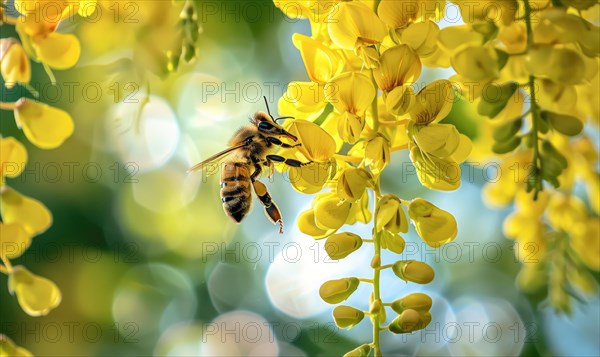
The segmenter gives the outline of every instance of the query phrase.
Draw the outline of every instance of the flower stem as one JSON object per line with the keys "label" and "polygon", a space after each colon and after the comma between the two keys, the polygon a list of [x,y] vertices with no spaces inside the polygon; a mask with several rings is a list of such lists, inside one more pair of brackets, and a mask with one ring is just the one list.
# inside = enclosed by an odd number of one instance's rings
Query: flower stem
{"label": "flower stem", "polygon": [[334,154],[334,158],[343,161],[356,163],[360,163],[364,160],[362,158],[358,157],[351,156],[339,154]]}
{"label": "flower stem", "polygon": [[[381,356],[380,341],[380,330],[381,332],[379,317],[379,313],[377,313],[372,317],[373,329],[373,342],[374,356]],[[375,301],[379,301],[381,304],[380,287],[380,269],[373,269],[373,296]],[[374,256],[380,256],[381,252],[381,232],[377,232],[374,237]],[[376,198],[375,206],[377,206],[379,199],[380,198]]]}
{"label": "flower stem", "polygon": [[3,110],[15,110],[17,106],[17,102],[1,102],[0,100],[0,109]]}
{"label": "flower stem", "polygon": [[[528,85],[530,93],[530,109],[532,120],[531,141],[533,148],[533,162],[535,170],[533,179],[535,179],[533,190],[533,195],[535,201],[542,190],[542,181],[538,179],[541,173],[542,165],[539,154],[538,122],[540,119],[540,114],[539,107],[537,103],[536,95],[535,76],[529,75]],[[533,33],[531,19],[532,9],[529,0],[523,0],[525,13],[524,17],[526,25],[527,39],[527,52],[529,52],[533,46]]]}
{"label": "flower stem", "polygon": [[4,265],[0,265],[0,272],[1,272],[8,275],[9,274],[12,272],[12,266],[8,258],[2,257],[0,255],[0,259]]}
{"label": "flower stem", "polygon": [[367,278],[358,278],[359,281],[369,283],[371,283],[372,285],[373,281],[374,280]]}

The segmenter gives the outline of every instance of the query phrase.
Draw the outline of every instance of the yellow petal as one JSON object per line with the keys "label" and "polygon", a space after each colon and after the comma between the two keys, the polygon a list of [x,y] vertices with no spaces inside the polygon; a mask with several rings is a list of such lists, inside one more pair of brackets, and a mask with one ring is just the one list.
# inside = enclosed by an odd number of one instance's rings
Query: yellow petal
{"label": "yellow petal", "polygon": [[24,168],[28,158],[27,152],[23,144],[21,143],[13,137],[8,137],[6,138],[0,138],[0,176],[4,178],[4,176],[13,178],[20,175]]}
{"label": "yellow petal", "polygon": [[338,195],[341,199],[351,201],[349,202],[354,202],[362,198],[362,197],[365,192],[369,178],[369,174],[364,169],[354,168],[350,168],[343,170],[338,179],[337,191]]}
{"label": "yellow petal", "polygon": [[378,86],[385,92],[389,92],[396,87],[415,82],[421,74],[421,62],[417,54],[407,45],[399,45],[388,49],[383,53],[380,59],[380,67],[373,69],[373,75]]}
{"label": "yellow petal", "polygon": [[448,124],[431,124],[426,126],[417,126],[417,128],[414,132],[414,138],[421,151],[423,151],[431,155],[442,158],[450,156],[458,149],[460,141],[460,134],[454,125]]}
{"label": "yellow petal", "polygon": [[33,357],[33,355],[26,349],[18,346],[9,338],[5,334],[0,334],[0,356],[23,357]]}
{"label": "yellow petal", "polygon": [[300,231],[303,233],[311,236],[315,239],[319,239],[326,238],[332,234],[337,230],[331,229],[322,229],[318,227],[315,222],[315,214],[314,209],[309,209],[309,210],[302,212],[298,218],[297,223]]}
{"label": "yellow petal", "polygon": [[418,124],[425,125],[425,124],[436,123],[446,117],[450,112],[455,99],[453,85],[447,80],[439,80],[431,83],[426,86],[417,94],[415,102],[410,111],[411,118]]}
{"label": "yellow petal", "polygon": [[1,39],[0,42],[1,53],[0,64],[0,72],[4,80],[6,88],[13,88],[16,83],[27,84],[31,78],[31,69],[29,59],[21,44],[12,39]]}
{"label": "yellow petal", "polygon": [[377,8],[377,12],[382,21],[392,29],[403,28],[417,20],[434,19],[438,19],[443,15],[445,6],[445,1],[441,0],[431,1],[433,0],[405,0],[401,1],[395,0],[381,0]]}
{"label": "yellow petal", "polygon": [[290,167],[289,172],[289,179],[293,187],[299,192],[307,194],[313,194],[320,191],[328,180],[330,165],[329,163],[322,163],[315,162],[301,167]]}
{"label": "yellow petal", "polygon": [[387,140],[380,136],[379,136],[367,142],[365,149],[365,164],[368,165],[373,173],[378,174],[385,168],[390,161],[390,153],[389,144]]}
{"label": "yellow petal", "polygon": [[89,17],[93,15],[95,13],[97,4],[97,0],[80,0],[79,3],[78,14],[83,17]]}
{"label": "yellow petal", "polygon": [[33,100],[23,99],[19,101],[15,113],[15,118],[18,124],[23,130],[27,138],[35,145],[43,149],[50,149],[58,147],[68,138],[73,134],[74,126],[72,119],[68,113],[60,109]]}
{"label": "yellow petal", "polygon": [[496,78],[499,73],[498,56],[494,48],[489,46],[469,46],[457,52],[451,59],[452,66],[458,74],[470,80],[477,81],[488,79]]}
{"label": "yellow petal", "polygon": [[361,117],[364,116],[366,110],[370,105],[376,95],[376,91],[369,77],[364,74],[357,72],[345,72],[331,79],[325,86],[325,97],[334,107],[340,113],[349,112]]}
{"label": "yellow petal", "polygon": [[295,46],[299,50],[307,71],[307,73],[311,81],[323,84],[342,71],[343,67],[343,61],[336,53],[321,43],[307,36],[295,33],[292,37],[292,40]]}
{"label": "yellow petal", "polygon": [[449,26],[440,30],[438,37],[438,41],[441,47],[449,54],[453,54],[471,45],[479,46],[483,41],[483,35],[477,32],[473,31],[471,26],[467,25],[461,25],[459,26]]}
{"label": "yellow petal", "polygon": [[19,304],[24,311],[31,316],[42,316],[46,315],[53,309],[59,305],[61,300],[61,293],[56,284],[49,280],[31,273],[24,266],[15,266],[10,273],[8,284],[10,292],[16,294]]}
{"label": "yellow petal", "polygon": [[31,243],[31,236],[20,223],[0,223],[0,256],[6,259],[15,259],[22,255],[29,247]]}
{"label": "yellow petal", "polygon": [[361,2],[341,2],[333,7],[328,18],[328,29],[329,35],[334,44],[343,49],[352,50],[364,45],[380,43],[387,34],[387,30],[385,25],[373,11],[365,4]]}
{"label": "yellow petal", "polygon": [[327,162],[332,158],[336,151],[336,145],[334,139],[327,132],[317,125],[311,122],[303,120],[293,120],[287,130],[287,131],[298,138],[298,140],[302,145],[297,148],[308,160],[318,162]]}
{"label": "yellow petal", "polygon": [[423,186],[433,189],[446,191],[457,190],[460,186],[460,182],[461,170],[459,165],[451,158],[438,158],[434,156],[426,156],[419,150],[417,146],[411,147],[410,157],[417,171],[417,177]]}
{"label": "yellow petal", "polygon": [[337,229],[344,225],[349,214],[351,206],[350,202],[342,202],[335,193],[330,193],[323,196],[318,199],[315,204],[314,209],[315,220],[316,226],[324,230]]}
{"label": "yellow petal", "polygon": [[459,134],[459,144],[455,152],[451,156],[452,160],[458,163],[462,163],[468,158],[471,153],[473,145],[470,138],[463,134]]}
{"label": "yellow petal", "polygon": [[2,219],[5,224],[16,223],[22,224],[28,234],[35,235],[40,234],[50,227],[52,220],[52,216],[49,210],[39,201],[21,194],[11,188],[5,187],[0,197],[0,212],[2,215]]}
{"label": "yellow petal", "polygon": [[324,110],[327,103],[324,97],[324,89],[322,85],[314,82],[290,82],[285,92],[278,102],[278,111],[280,115],[291,116],[297,119],[302,119],[312,121],[318,118]]}
{"label": "yellow petal", "polygon": [[39,60],[45,63],[52,68],[61,69],[67,69],[73,67],[77,62],[80,56],[81,48],[79,41],[75,35],[52,32],[45,36],[41,36],[33,38],[32,44]]}
{"label": "yellow petal", "polygon": [[437,48],[437,41],[440,30],[437,24],[429,20],[425,21],[427,22],[414,23],[409,26],[402,33],[401,37],[402,43],[406,44],[410,47],[421,57],[426,57],[432,55]]}
{"label": "yellow petal", "polygon": [[344,112],[338,119],[338,133],[341,138],[346,142],[352,144],[356,143],[359,139],[363,129],[365,125],[365,120],[358,116],[349,112]]}
{"label": "yellow petal", "polygon": [[409,208],[409,216],[414,223],[418,234],[427,244],[433,247],[438,247],[453,240],[456,236],[458,232],[457,224],[455,218],[449,213],[441,209],[427,201],[417,198],[410,203]]}
{"label": "yellow petal", "polygon": [[406,85],[396,87],[386,94],[385,101],[386,109],[391,113],[398,116],[406,114],[411,109],[414,104],[416,97],[414,92],[412,88]]}

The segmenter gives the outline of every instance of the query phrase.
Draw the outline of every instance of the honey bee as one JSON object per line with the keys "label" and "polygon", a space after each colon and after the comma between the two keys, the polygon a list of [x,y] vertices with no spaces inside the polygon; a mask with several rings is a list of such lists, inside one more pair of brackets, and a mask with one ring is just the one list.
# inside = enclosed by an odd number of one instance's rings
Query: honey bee
{"label": "honey bee", "polygon": [[[279,209],[271,197],[265,185],[257,179],[265,166],[271,170],[269,176],[273,175],[274,163],[282,163],[292,167],[301,167],[311,162],[304,163],[297,160],[271,154],[276,147],[289,148],[300,146],[298,138],[285,130],[277,121],[293,117],[280,117],[274,119],[270,112],[267,101],[265,96],[266,112],[258,111],[250,119],[251,125],[245,126],[239,129],[230,140],[228,148],[191,167],[187,172],[199,171],[208,166],[222,161],[220,184],[220,196],[225,213],[237,223],[240,223],[250,210],[252,201],[250,185],[264,208],[266,215],[272,223],[279,224],[279,233],[283,234],[283,220]],[[291,140],[294,144],[288,144],[279,139],[286,138]]]}

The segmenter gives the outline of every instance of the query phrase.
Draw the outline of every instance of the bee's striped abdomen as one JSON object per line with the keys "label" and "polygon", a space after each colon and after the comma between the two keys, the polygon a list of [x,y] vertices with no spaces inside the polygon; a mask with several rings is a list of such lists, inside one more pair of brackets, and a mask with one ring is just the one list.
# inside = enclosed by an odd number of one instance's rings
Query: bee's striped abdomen
{"label": "bee's striped abdomen", "polygon": [[249,211],[251,204],[251,191],[250,168],[249,164],[238,162],[227,162],[223,167],[221,174],[221,197],[225,213],[234,220],[239,223]]}

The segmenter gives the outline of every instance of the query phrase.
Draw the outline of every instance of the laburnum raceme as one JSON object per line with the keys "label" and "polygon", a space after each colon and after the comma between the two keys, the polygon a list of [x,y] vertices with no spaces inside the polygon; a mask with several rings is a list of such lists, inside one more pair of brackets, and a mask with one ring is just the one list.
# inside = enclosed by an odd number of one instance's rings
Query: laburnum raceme
{"label": "laburnum raceme", "polygon": [[[399,255],[403,253],[405,245],[404,237],[411,223],[425,244],[437,248],[455,239],[458,235],[457,222],[450,213],[421,198],[406,200],[393,193],[384,193],[380,183],[381,173],[392,164],[392,153],[407,150],[416,168],[420,182],[427,188],[441,190],[454,190],[460,186],[460,170],[458,165],[466,159],[471,149],[471,141],[452,125],[443,121],[450,111],[455,100],[454,90],[449,81],[436,81],[423,86],[415,85],[421,74],[423,63],[435,64],[441,52],[437,40],[439,29],[433,20],[438,19],[445,2],[434,2],[438,11],[417,11],[405,14],[401,1],[380,1],[377,8],[370,8],[365,1],[338,2],[326,7],[315,1],[298,2],[274,1],[287,16],[310,19],[312,35],[293,34],[292,40],[303,60],[309,81],[291,82],[279,102],[279,114],[297,118],[284,125],[303,144],[297,148],[283,149],[283,154],[312,164],[290,169],[290,181],[295,189],[305,194],[315,194],[311,208],[301,213],[297,221],[300,231],[317,239],[326,239],[325,250],[332,259],[351,259],[353,252],[368,246],[373,248],[373,259],[367,263],[373,272],[371,277],[344,277],[323,283],[319,292],[322,299],[331,304],[341,304],[362,284],[371,284],[373,292],[363,308],[341,305],[334,307],[333,318],[340,328],[352,328],[368,316],[374,329],[372,340],[348,352],[346,356],[367,356],[373,350],[376,356],[381,355],[380,332],[387,331],[394,333],[409,333],[426,327],[433,318],[429,311],[433,301],[424,293],[414,293],[390,302],[381,301],[380,275],[389,272],[408,283],[429,284],[434,278],[434,269],[423,261],[404,259],[389,263],[382,262],[382,251],[386,249]],[[372,236],[364,237],[348,231],[346,227],[358,222],[372,225]],[[424,9],[418,0],[414,9]]]}
{"label": "laburnum raceme", "polygon": [[471,102],[481,116],[489,118],[479,124],[478,135],[474,143],[474,156],[483,161],[500,159],[499,167],[503,173],[496,182],[488,183],[484,189],[484,196],[490,205],[502,207],[515,203],[515,210],[504,222],[504,234],[515,241],[515,255],[524,264],[517,283],[525,290],[532,292],[547,287],[550,304],[558,311],[570,313],[572,301],[598,291],[591,275],[599,270],[597,252],[600,242],[598,214],[600,210],[600,178],[597,170],[598,152],[589,133],[598,130],[600,111],[599,75],[600,29],[594,23],[599,6],[597,1],[513,1],[484,1],[469,10],[462,1],[452,1],[460,7],[465,24],[441,29],[437,42],[457,74],[452,79],[461,85],[463,96]]}

